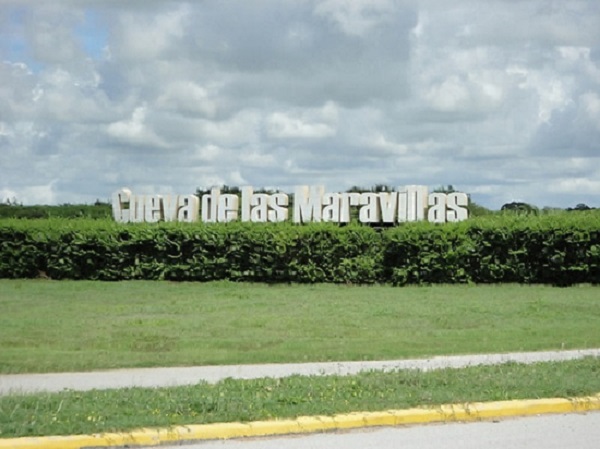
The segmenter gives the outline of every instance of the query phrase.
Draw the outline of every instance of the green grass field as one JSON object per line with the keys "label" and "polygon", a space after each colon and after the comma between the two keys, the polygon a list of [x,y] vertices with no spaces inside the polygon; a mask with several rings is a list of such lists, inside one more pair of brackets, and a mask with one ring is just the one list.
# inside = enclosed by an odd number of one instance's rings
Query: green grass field
{"label": "green grass field", "polygon": [[216,283],[179,283],[143,281],[110,283],[106,282],[33,280],[0,280],[0,373],[13,373],[91,370],[107,368],[316,361],[379,360],[447,354],[522,351],[600,347],[600,288],[589,286],[562,288],[511,285],[493,286],[448,285],[423,287],[316,285],[273,285],[220,282]]}

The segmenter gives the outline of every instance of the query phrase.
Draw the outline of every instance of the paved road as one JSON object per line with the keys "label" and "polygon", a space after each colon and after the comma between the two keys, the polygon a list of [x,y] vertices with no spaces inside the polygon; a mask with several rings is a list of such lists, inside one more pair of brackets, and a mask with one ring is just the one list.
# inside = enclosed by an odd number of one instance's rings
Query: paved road
{"label": "paved road", "polygon": [[452,356],[441,356],[424,359],[402,360],[375,362],[347,362],[218,366],[128,369],[97,372],[8,375],[0,375],[0,396],[15,392],[58,391],[66,389],[82,391],[94,389],[124,388],[133,386],[146,387],[157,387],[195,384],[201,381],[214,382],[230,377],[245,379],[265,377],[283,377],[295,374],[306,375],[316,375],[337,374],[344,375],[371,370],[419,369],[424,371],[443,368],[460,368],[469,366],[498,364],[507,362],[532,363],[536,362],[570,360],[590,356],[600,357],[600,349],[517,353]]}
{"label": "paved road", "polygon": [[334,448],[357,449],[373,448],[384,449],[482,449],[515,449],[519,448],[536,449],[563,449],[567,448],[588,449],[598,449],[600,445],[600,411],[586,414],[553,415],[512,419],[495,422],[461,423],[359,430],[341,433],[334,433],[221,441],[215,441],[175,446],[160,446],[164,449],[318,449]]}

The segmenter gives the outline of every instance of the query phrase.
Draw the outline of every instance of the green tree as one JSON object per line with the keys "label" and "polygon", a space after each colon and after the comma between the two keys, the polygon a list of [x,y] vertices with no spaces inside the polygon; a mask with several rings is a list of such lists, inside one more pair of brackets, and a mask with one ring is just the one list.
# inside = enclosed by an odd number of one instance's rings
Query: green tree
{"label": "green tree", "polygon": [[538,208],[534,206],[527,203],[521,202],[513,202],[504,204],[501,208],[501,211],[504,212],[514,213],[528,215],[538,215],[539,213]]}

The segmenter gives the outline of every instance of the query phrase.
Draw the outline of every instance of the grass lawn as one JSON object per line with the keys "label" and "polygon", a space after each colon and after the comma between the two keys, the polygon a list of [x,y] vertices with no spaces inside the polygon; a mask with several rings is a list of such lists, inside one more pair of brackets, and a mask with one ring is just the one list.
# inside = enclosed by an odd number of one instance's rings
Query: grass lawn
{"label": "grass lawn", "polygon": [[94,433],[125,430],[146,427],[182,425],[221,422],[264,420],[309,415],[330,415],[355,411],[377,411],[443,404],[500,400],[584,396],[598,393],[600,389],[600,358],[588,358],[568,362],[527,365],[510,364],[424,372],[413,371],[381,372],[369,372],[351,376],[294,376],[282,379],[226,380],[213,385],[202,383],[195,386],[155,389],[131,388],[127,389],[81,392],[68,391],[50,394],[18,395],[0,397],[0,439],[25,436]]}
{"label": "grass lawn", "polygon": [[563,288],[512,285],[490,286],[440,286],[418,287],[316,285],[270,285],[221,282],[213,283],[174,283],[163,281],[104,282],[32,280],[0,280],[0,373],[69,371],[132,367],[350,360],[379,360],[436,355],[600,347],[600,288],[591,286]]}

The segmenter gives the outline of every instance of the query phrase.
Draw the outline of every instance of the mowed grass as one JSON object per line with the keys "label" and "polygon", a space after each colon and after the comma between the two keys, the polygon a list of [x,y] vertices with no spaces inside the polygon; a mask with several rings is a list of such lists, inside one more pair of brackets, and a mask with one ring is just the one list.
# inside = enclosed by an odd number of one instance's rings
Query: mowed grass
{"label": "mowed grass", "polygon": [[271,285],[221,282],[211,283],[174,283],[163,281],[104,282],[32,280],[0,280],[0,373],[75,371],[135,367],[357,360],[382,360],[448,354],[549,350],[600,347],[600,288],[591,286],[563,288],[511,285],[479,286],[451,285],[415,287],[320,285]]}
{"label": "mowed grass", "polygon": [[49,394],[15,395],[0,397],[0,439],[13,437],[94,433],[129,430],[134,428],[290,418],[307,415],[328,415],[358,411],[376,411],[408,408],[417,406],[434,407],[438,404],[520,399],[588,396],[600,392],[600,358],[585,359],[558,363],[540,363],[532,365],[511,364],[422,372],[409,370],[392,372],[368,372],[350,376],[296,376],[280,379],[267,378],[250,380],[227,379],[214,385],[203,383],[194,386],[154,389],[136,388],[81,392],[67,391]]}

